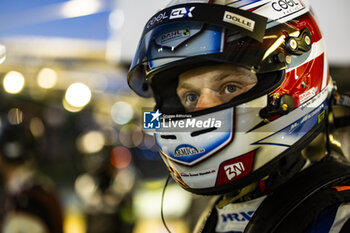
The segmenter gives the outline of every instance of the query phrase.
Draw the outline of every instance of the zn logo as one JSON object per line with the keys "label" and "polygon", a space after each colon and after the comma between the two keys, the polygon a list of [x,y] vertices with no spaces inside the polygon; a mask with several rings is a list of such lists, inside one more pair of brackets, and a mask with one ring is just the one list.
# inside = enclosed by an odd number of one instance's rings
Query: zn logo
{"label": "zn logo", "polygon": [[245,170],[245,168],[242,162],[238,162],[230,165],[225,166],[224,169],[226,173],[227,177],[229,180],[233,179],[233,178],[238,176],[244,172]]}
{"label": "zn logo", "polygon": [[186,7],[181,7],[183,8],[179,8],[173,9],[170,15],[169,19],[182,18],[188,17],[192,18],[193,17],[192,12],[195,8],[196,7],[190,7],[192,8]]}

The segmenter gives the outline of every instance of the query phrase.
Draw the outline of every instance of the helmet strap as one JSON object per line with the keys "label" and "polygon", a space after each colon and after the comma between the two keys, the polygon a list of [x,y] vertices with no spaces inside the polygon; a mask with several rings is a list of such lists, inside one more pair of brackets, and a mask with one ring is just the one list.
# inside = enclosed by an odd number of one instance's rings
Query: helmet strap
{"label": "helmet strap", "polygon": [[257,186],[256,182],[251,184],[239,190],[238,194],[237,195],[225,198],[218,202],[217,207],[220,209],[233,202],[234,202],[239,199],[251,193],[256,190]]}

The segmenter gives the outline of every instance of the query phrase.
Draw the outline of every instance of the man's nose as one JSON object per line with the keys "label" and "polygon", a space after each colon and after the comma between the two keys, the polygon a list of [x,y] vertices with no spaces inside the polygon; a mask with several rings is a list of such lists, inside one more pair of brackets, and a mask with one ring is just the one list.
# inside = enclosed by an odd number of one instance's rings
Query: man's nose
{"label": "man's nose", "polygon": [[200,95],[196,106],[195,111],[201,110],[217,106],[224,103],[223,102],[218,96],[217,93],[209,89],[206,89],[202,91]]}

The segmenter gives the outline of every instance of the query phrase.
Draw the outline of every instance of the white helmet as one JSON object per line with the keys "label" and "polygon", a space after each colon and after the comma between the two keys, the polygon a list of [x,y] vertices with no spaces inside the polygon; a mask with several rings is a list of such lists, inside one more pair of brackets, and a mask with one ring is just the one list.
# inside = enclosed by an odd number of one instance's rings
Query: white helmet
{"label": "white helmet", "polygon": [[332,89],[322,36],[306,0],[249,0],[245,1],[225,0],[174,0],[167,7],[156,14],[147,22],[128,76],[128,85],[139,95],[145,97],[154,97],[156,102],[155,108],[165,115],[187,114],[176,92],[179,74],[196,67],[228,64],[246,68],[257,75],[257,83],[254,87],[224,104],[192,113],[188,127],[195,121],[207,122],[207,129],[189,128],[182,130],[172,130],[161,128],[155,132],[155,138],[162,157],[174,179],[186,190],[199,194],[215,194],[224,193],[262,180],[278,171],[284,162],[300,156],[298,152],[323,130],[328,110],[328,100]]}

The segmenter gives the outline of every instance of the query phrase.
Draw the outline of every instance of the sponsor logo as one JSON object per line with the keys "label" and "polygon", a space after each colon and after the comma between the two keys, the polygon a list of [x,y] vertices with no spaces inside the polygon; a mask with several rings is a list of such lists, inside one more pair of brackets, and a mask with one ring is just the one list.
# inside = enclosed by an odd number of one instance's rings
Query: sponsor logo
{"label": "sponsor logo", "polygon": [[228,179],[230,180],[242,174],[245,170],[245,168],[242,162],[238,162],[238,163],[231,164],[224,167],[224,169],[226,173]]}
{"label": "sponsor logo", "polygon": [[243,222],[250,221],[251,218],[254,213],[254,211],[250,211],[246,212],[232,213],[225,214],[221,214],[222,221],[224,222],[224,223],[229,221],[232,222]]}
{"label": "sponsor logo", "polygon": [[234,158],[223,162],[220,166],[218,176],[216,183],[216,187],[223,184],[228,183],[233,180],[239,179],[239,178],[247,175],[251,172],[256,151],[257,150],[252,151]]}
{"label": "sponsor logo", "polygon": [[185,145],[179,145],[175,150],[175,157],[177,157],[188,156],[193,155],[204,152],[205,150],[204,148],[198,149],[191,145],[183,144]]}
{"label": "sponsor logo", "polygon": [[255,23],[256,22],[250,19],[237,14],[231,12],[225,11],[224,18],[223,16],[223,21],[233,24],[248,30],[251,31],[255,30],[254,29]]}
{"label": "sponsor logo", "polygon": [[211,170],[198,172],[199,173],[194,173],[190,172],[190,173],[185,172],[181,172],[180,175],[183,177],[189,177],[202,176],[212,174],[216,172],[216,170],[214,169]]}
{"label": "sponsor logo", "polygon": [[176,40],[181,39],[188,38],[190,34],[189,31],[189,29],[186,29],[182,30],[177,30],[163,34],[160,39],[161,44],[163,44]]}
{"label": "sponsor logo", "polygon": [[151,112],[149,111],[143,112],[143,128],[146,129],[159,129],[161,126],[160,118],[161,114],[158,109],[156,112]]}
{"label": "sponsor logo", "polygon": [[282,12],[284,14],[288,14],[292,13],[296,11],[304,8],[303,4],[298,0],[280,0],[278,1],[274,1],[271,5],[274,10],[278,12]]}
{"label": "sponsor logo", "polygon": [[325,110],[323,110],[318,116],[318,124],[324,120],[325,118]]}
{"label": "sponsor logo", "polygon": [[301,121],[300,120],[300,124],[302,124],[313,117],[314,116],[322,110],[324,109],[324,104],[321,105],[316,109],[312,112],[303,117]]}
{"label": "sponsor logo", "polygon": [[299,96],[299,100],[300,104],[302,104],[309,100],[313,97],[315,96],[316,92],[316,90],[314,86],[313,88],[312,88],[307,91],[303,93]]}
{"label": "sponsor logo", "polygon": [[163,20],[168,18],[168,15],[167,17],[166,12],[163,12],[149,20],[146,26],[146,28],[150,28],[151,27],[155,24],[161,23]]}
{"label": "sponsor logo", "polygon": [[189,18],[193,17],[192,12],[195,8],[195,7],[183,7],[179,8],[173,9],[170,15],[169,19],[173,19],[180,18],[191,17]]}
{"label": "sponsor logo", "polygon": [[325,98],[325,94],[326,96],[327,94],[328,89],[326,88],[323,89],[319,92],[321,93],[319,93],[313,98],[309,101],[308,101],[301,105],[301,109],[303,110],[307,107],[308,107],[321,99],[321,98]]}
{"label": "sponsor logo", "polygon": [[318,123],[319,123],[323,120],[325,112],[324,108],[324,104],[321,104],[321,105],[310,113],[306,115],[299,121],[292,124],[289,129],[289,133],[291,133],[298,129],[307,121],[313,117],[317,114],[318,114]]}

